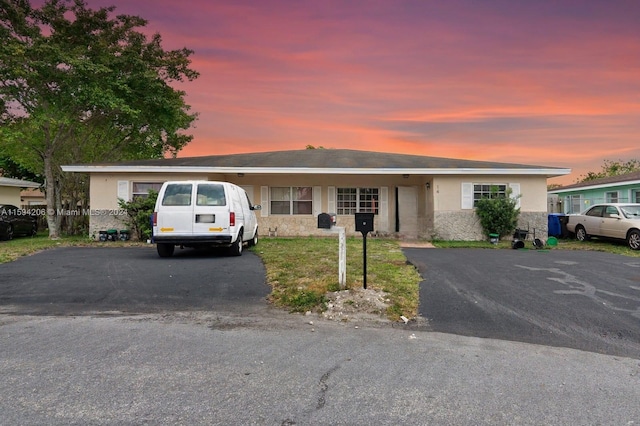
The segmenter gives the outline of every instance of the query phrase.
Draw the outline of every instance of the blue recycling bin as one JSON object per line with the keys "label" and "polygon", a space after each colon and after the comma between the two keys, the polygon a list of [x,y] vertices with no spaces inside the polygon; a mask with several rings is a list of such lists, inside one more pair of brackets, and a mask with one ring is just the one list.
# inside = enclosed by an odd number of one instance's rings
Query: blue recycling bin
{"label": "blue recycling bin", "polygon": [[548,235],[558,237],[564,237],[565,233],[562,226],[565,219],[566,214],[556,213],[548,214]]}

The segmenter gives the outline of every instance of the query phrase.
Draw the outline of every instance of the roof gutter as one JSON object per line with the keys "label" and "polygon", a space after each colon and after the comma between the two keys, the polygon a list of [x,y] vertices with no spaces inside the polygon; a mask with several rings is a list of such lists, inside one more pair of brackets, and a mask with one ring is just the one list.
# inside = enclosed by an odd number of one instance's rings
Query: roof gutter
{"label": "roof gutter", "polygon": [[179,166],[91,166],[82,165],[69,165],[61,167],[64,172],[95,173],[212,173],[234,173],[257,174],[330,174],[369,175],[373,174],[386,175],[400,175],[404,174],[417,175],[510,175],[518,174],[525,175],[544,175],[548,177],[562,176],[571,173],[571,169],[541,168],[524,169],[516,168],[495,169],[489,168],[302,168],[280,167],[209,167]]}

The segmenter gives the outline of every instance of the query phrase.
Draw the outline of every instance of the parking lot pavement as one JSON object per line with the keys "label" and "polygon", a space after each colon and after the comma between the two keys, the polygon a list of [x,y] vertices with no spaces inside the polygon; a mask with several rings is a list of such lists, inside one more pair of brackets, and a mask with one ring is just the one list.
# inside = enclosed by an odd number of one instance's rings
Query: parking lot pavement
{"label": "parking lot pavement", "polygon": [[159,258],[154,246],[144,247],[70,247],[48,250],[4,264],[0,264],[0,313],[70,315],[105,313],[139,313],[168,311],[209,310],[214,312],[249,311],[265,307],[270,288],[266,282],[265,269],[259,257],[247,251],[241,257],[228,257],[217,251],[178,250],[173,258]]}
{"label": "parking lot pavement", "polygon": [[435,249],[404,248],[405,255],[419,270],[424,280],[420,286],[420,315],[428,320],[428,328],[433,331],[478,337],[508,340],[571,348],[607,354],[640,358],[640,259],[601,252],[552,250]]}

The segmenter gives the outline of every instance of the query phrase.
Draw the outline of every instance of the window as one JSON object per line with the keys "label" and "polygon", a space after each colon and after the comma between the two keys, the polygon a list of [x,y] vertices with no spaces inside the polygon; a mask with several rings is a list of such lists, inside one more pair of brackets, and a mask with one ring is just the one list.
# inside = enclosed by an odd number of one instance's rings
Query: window
{"label": "window", "polygon": [[571,195],[566,197],[566,203],[565,203],[567,210],[565,213],[569,214],[578,213],[582,212],[583,208],[582,207],[582,203],[581,196],[579,195]]}
{"label": "window", "polygon": [[611,203],[617,203],[618,201],[618,193],[617,191],[613,191],[611,192],[606,192],[605,195],[606,202]]}
{"label": "window", "polygon": [[337,188],[337,215],[351,215],[357,213],[371,213],[378,214],[379,210],[379,192],[378,188]]}
{"label": "window", "polygon": [[162,202],[162,206],[187,206],[191,205],[191,198],[192,184],[169,184],[165,190]]}
{"label": "window", "polygon": [[506,197],[507,193],[507,184],[487,184],[484,183],[480,184],[473,184],[473,200],[474,206],[476,205],[478,200],[486,198],[502,198]]}
{"label": "window", "polygon": [[604,206],[595,206],[587,211],[585,214],[587,216],[602,217],[604,209]]}
{"label": "window", "polygon": [[154,190],[155,192],[159,192],[162,186],[162,182],[133,182],[132,187],[132,199],[139,198],[147,198],[148,196],[149,190]]}
{"label": "window", "polygon": [[270,187],[271,195],[270,205],[272,214],[293,215],[311,215],[313,211],[312,208],[312,187]]}
{"label": "window", "polygon": [[225,194],[223,186],[218,184],[199,184],[197,190],[197,206],[226,206],[226,201]]}
{"label": "window", "polygon": [[603,216],[609,218],[612,216],[610,215],[618,214],[620,214],[619,213],[616,207],[612,206],[606,206]]}

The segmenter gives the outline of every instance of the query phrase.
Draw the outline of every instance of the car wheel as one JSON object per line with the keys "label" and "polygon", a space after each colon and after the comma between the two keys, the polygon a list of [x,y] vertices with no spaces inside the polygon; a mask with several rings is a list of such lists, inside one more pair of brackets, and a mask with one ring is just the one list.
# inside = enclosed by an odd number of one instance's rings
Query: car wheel
{"label": "car wheel", "polygon": [[174,254],[175,246],[172,244],[162,243],[158,243],[157,246],[157,251],[159,256],[162,257],[170,257]]}
{"label": "car wheel", "polygon": [[251,247],[256,246],[258,243],[258,228],[256,228],[253,238],[248,242],[248,246]]}
{"label": "car wheel", "polygon": [[236,240],[231,246],[229,249],[229,254],[232,256],[239,256],[242,254],[243,244],[243,238],[242,240],[243,235],[242,231],[240,231]]}
{"label": "car wheel", "polygon": [[636,230],[632,230],[628,233],[627,242],[629,247],[633,250],[639,250],[640,248],[640,231]]}
{"label": "car wheel", "polygon": [[578,226],[576,229],[576,239],[579,241],[585,241],[589,239],[588,235],[586,232],[585,228],[581,226]]}

